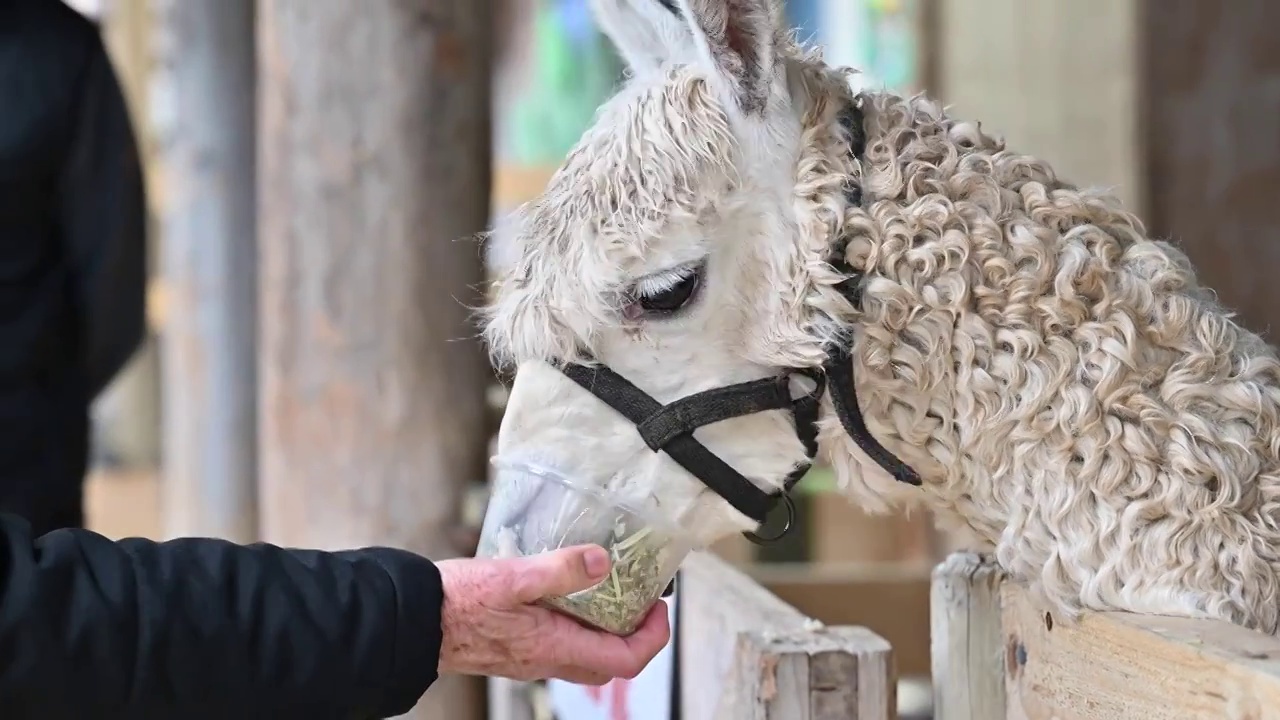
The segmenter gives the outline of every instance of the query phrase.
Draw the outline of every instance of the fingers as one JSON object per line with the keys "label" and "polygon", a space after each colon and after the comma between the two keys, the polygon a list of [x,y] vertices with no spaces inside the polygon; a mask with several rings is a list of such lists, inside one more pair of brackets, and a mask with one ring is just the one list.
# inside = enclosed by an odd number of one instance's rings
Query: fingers
{"label": "fingers", "polygon": [[660,601],[650,611],[636,632],[625,638],[585,628],[566,618],[560,617],[563,627],[558,626],[552,639],[555,656],[561,666],[592,669],[611,678],[620,677],[631,679],[639,674],[668,643],[671,637],[667,605]]}
{"label": "fingers", "polygon": [[650,611],[643,622],[633,634],[622,639],[633,654],[642,659],[644,666],[670,642],[671,634],[669,611],[666,602],[659,602]]}
{"label": "fingers", "polygon": [[557,679],[581,685],[594,686],[601,686],[607,684],[614,678],[597,672],[586,671],[578,668],[563,668],[552,675]]}
{"label": "fingers", "polygon": [[585,590],[597,584],[609,573],[611,559],[603,548],[592,545],[583,545],[511,560],[508,566],[514,574],[512,588],[519,603],[530,604],[547,597],[561,596]]}

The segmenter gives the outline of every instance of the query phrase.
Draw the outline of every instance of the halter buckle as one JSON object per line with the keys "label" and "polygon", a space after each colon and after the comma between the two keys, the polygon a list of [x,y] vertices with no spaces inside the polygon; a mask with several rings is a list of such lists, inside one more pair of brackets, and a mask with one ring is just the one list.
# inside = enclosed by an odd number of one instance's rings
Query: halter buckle
{"label": "halter buckle", "polygon": [[795,524],[797,511],[794,502],[789,493],[785,493],[779,496],[786,511],[786,524],[776,535],[768,536],[763,536],[754,531],[743,532],[747,540],[759,546],[774,543],[786,536]]}

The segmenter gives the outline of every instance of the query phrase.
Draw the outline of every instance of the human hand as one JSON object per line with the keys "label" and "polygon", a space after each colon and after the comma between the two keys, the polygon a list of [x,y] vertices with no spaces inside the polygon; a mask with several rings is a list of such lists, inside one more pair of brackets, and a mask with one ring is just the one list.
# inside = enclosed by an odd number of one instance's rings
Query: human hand
{"label": "human hand", "polygon": [[537,555],[510,559],[457,559],[438,562],[444,591],[440,672],[505,677],[525,681],[554,678],[582,684],[602,685],[617,677],[634,678],[671,639],[667,605],[659,601],[632,635],[625,638],[587,628],[566,616],[533,604],[541,599],[580,591],[592,587],[609,573],[609,554],[598,546],[579,546]]}

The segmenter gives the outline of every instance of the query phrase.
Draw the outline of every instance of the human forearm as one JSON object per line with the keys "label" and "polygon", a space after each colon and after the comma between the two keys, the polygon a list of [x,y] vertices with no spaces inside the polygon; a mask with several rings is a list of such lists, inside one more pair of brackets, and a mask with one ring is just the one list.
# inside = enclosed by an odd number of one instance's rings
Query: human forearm
{"label": "human forearm", "polygon": [[240,546],[216,540],[196,539],[158,543],[140,539],[115,542],[87,531],[58,531],[35,541],[26,532],[24,522],[0,518],[0,569],[0,707],[15,710],[13,717],[284,718],[381,718],[406,712],[436,677],[440,638],[440,577],[432,563],[408,553],[384,549],[334,553],[288,550],[266,545]]}

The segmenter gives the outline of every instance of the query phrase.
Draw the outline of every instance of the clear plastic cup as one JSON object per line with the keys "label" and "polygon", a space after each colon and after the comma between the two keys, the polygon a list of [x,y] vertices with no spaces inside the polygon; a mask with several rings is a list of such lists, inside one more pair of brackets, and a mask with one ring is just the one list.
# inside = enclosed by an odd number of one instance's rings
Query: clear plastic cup
{"label": "clear plastic cup", "polygon": [[693,540],[674,523],[620,503],[599,490],[572,481],[556,471],[530,463],[494,458],[495,474],[477,552],[478,557],[505,558],[531,555],[583,544],[596,544],[610,552],[612,563],[610,575],[594,587],[566,596],[545,599],[542,603],[588,625],[620,636],[632,633],[663,594],[682,561],[694,548]]}

